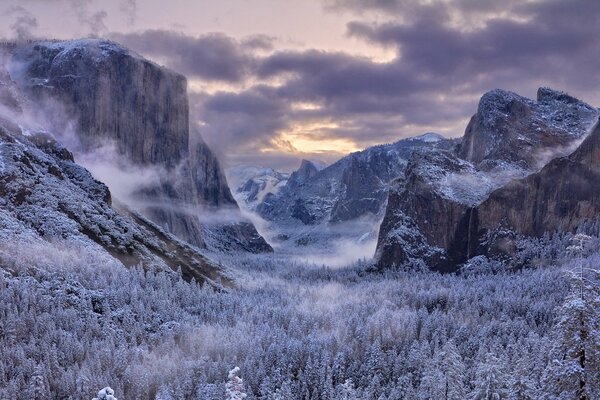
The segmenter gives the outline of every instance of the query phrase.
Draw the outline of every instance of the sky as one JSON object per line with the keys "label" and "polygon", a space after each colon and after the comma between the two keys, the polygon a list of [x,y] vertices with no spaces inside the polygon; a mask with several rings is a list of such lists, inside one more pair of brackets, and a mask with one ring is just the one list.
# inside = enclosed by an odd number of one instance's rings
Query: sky
{"label": "sky", "polygon": [[534,98],[538,87],[548,86],[567,92],[600,107],[600,0],[585,0],[281,0],[0,0],[0,35],[6,39],[103,37],[114,40],[150,59],[187,76],[192,130],[199,132],[227,168],[242,165],[269,166],[286,172],[297,168],[303,158],[330,163],[353,151],[431,131],[450,137],[461,137],[482,93],[498,87]]}

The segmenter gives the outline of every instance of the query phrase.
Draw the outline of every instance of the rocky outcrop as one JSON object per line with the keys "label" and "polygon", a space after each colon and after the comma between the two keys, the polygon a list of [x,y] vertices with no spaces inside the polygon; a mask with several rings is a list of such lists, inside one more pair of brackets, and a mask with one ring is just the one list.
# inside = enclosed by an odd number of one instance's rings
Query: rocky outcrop
{"label": "rocky outcrop", "polygon": [[[596,148],[592,144],[600,133],[591,134],[570,157],[563,157],[581,142],[598,118],[598,110],[564,93],[541,88],[536,102],[509,92],[495,90],[483,95],[477,113],[471,120],[456,154],[438,151],[420,152],[411,159],[404,178],[396,181],[394,189],[390,191],[386,213],[380,229],[376,255],[377,265],[382,268],[414,260],[423,260],[432,268],[442,271],[452,271],[473,256],[482,254],[496,256],[514,251],[515,245],[511,238],[516,234],[535,235],[558,230],[571,231],[584,220],[596,216],[594,180],[594,167],[585,166],[580,159],[597,160]],[[552,160],[538,172],[539,163]]]}
{"label": "rocky outcrop", "polygon": [[551,159],[571,152],[574,148],[589,131],[598,114],[598,110],[583,102],[564,93],[547,88],[539,88],[537,95],[537,102],[510,92],[496,89],[484,94],[481,99],[476,113],[470,120],[458,150],[459,157],[472,162],[480,169],[488,170],[500,165],[508,163],[526,170],[535,170],[540,168]]}
{"label": "rocky outcrop", "polygon": [[[72,129],[78,141],[77,145],[72,144],[77,152],[90,152],[104,146],[115,146],[119,154],[137,166],[154,168],[157,172],[159,183],[144,187],[136,194],[135,204],[142,213],[177,236],[196,246],[207,247],[206,232],[219,231],[227,235],[221,238],[232,249],[256,251],[269,251],[270,247],[258,234],[250,222],[242,218],[216,158],[205,143],[196,136],[190,135],[186,77],[161,67],[110,41],[90,39],[62,42],[35,42],[17,46],[11,50],[10,69],[11,75],[37,109],[39,106],[55,131],[62,132],[69,129],[68,123],[74,123]],[[224,208],[231,211],[234,226],[228,228],[220,224],[203,222],[202,214]]]}
{"label": "rocky outcrop", "polygon": [[410,260],[421,259],[438,270],[445,271],[451,270],[459,262],[463,261],[462,249],[471,232],[473,223],[471,210],[474,205],[482,201],[494,187],[494,181],[479,171],[469,162],[458,158],[453,152],[433,149],[415,152],[409,160],[404,177],[397,180],[389,193],[385,216],[380,227],[376,255],[379,267],[398,265]]}

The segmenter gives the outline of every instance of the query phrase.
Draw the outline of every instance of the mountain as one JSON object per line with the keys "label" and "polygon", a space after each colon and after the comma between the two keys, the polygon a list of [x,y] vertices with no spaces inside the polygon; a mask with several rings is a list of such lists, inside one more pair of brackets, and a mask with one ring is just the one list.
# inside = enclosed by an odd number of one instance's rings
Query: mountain
{"label": "mountain", "polygon": [[596,124],[594,130],[572,154],[552,160],[538,172],[523,179],[513,181],[491,193],[487,199],[471,211],[473,218],[473,232],[467,245],[476,250],[478,254],[507,255],[514,246],[514,235],[540,236],[547,232],[573,232],[585,222],[597,219],[600,214],[600,124]]}
{"label": "mountain", "polygon": [[[539,182],[537,176],[558,162],[577,147],[586,136],[600,115],[598,110],[566,94],[546,88],[540,88],[536,102],[510,92],[495,90],[485,94],[481,99],[477,111],[467,127],[464,138],[455,152],[434,150],[416,153],[409,161],[405,176],[395,181],[390,191],[385,215],[379,231],[376,260],[380,268],[420,258],[437,270],[452,271],[474,255],[481,254],[482,229],[489,231],[497,228],[501,221],[512,219],[511,228],[532,221],[525,208],[539,216],[539,205],[531,196],[538,194],[538,200],[545,204],[553,199],[553,184],[549,181],[545,188],[538,188],[532,183],[527,188],[529,196],[523,192],[508,194],[512,188],[521,187],[519,182]],[[547,223],[533,229],[515,229],[518,233],[535,234],[555,230],[559,226]],[[572,218],[572,223],[561,226],[570,230],[582,219]],[[579,208],[578,200],[573,200],[566,209]],[[503,198],[501,204],[493,202],[498,198]],[[488,222],[482,223],[483,214]],[[573,175],[574,183],[580,179]],[[548,165],[538,172],[549,161]]]}
{"label": "mountain", "polygon": [[[376,146],[351,154],[328,166],[324,167],[313,161],[302,160],[300,167],[285,180],[274,177],[264,178],[272,182],[270,190],[261,191],[262,200],[243,204],[266,221],[263,232],[268,235],[270,242],[278,246],[287,246],[297,251],[298,247],[317,246],[323,252],[338,240],[349,240],[353,243],[375,240],[378,226],[383,214],[390,182],[403,174],[408,159],[413,151],[420,148],[453,149],[458,141],[445,138],[435,133],[428,133],[423,135],[401,140],[395,143]],[[238,187],[238,198],[242,199],[252,197],[253,187],[259,180],[252,178],[255,183],[246,181]]]}
{"label": "mountain", "polygon": [[13,95],[19,91],[14,84],[7,79],[7,74],[0,74],[0,139],[0,241],[4,247],[14,243],[33,245],[47,241],[95,248],[99,252],[116,259],[126,266],[142,265],[146,268],[181,270],[184,277],[216,286],[228,286],[232,283],[223,270],[192,247],[179,240],[142,216],[124,207],[117,207],[113,203],[109,189],[74,161],[73,154],[46,132],[38,130],[28,124],[27,117],[23,115],[19,99]]}
{"label": "mountain", "polygon": [[290,177],[290,174],[280,172],[270,168],[266,168],[242,166],[235,168],[230,172],[230,176],[233,176],[232,185],[236,187],[235,194],[236,199],[251,211],[255,211],[256,207],[260,204],[268,193],[276,194],[280,189],[286,185],[287,181]]}
{"label": "mountain", "polygon": [[573,150],[575,145],[589,132],[589,126],[594,120],[598,112],[595,108],[565,93],[544,87],[538,89],[536,101],[523,97],[511,92],[502,90],[493,90],[483,95],[479,103],[477,113],[471,118],[458,151],[459,157],[471,162],[481,169],[488,170],[500,163],[511,163],[527,170],[539,169],[551,159]]}
{"label": "mountain", "polygon": [[[156,181],[141,186],[129,199],[122,199],[153,221],[178,237],[194,245],[213,250],[242,250],[254,252],[271,251],[270,247],[256,231],[253,225],[242,217],[216,157],[198,135],[190,133],[186,78],[181,75],[159,66],[110,41],[94,39],[68,41],[39,41],[9,46],[5,49],[9,55],[8,68],[11,76],[29,100],[26,105],[47,120],[50,128],[57,132],[63,132],[63,139],[79,154],[88,154],[114,148],[122,170],[135,168],[148,170]],[[215,221],[203,222],[203,214],[215,214],[215,210],[225,214],[224,222]]]}
{"label": "mountain", "polygon": [[392,144],[375,146],[359,152],[352,153],[326,168],[320,169],[312,162],[303,160],[299,169],[292,174],[284,187],[276,194],[267,195],[258,208],[259,215],[270,221],[299,221],[306,225],[312,225],[320,223],[348,221],[369,213],[378,214],[386,199],[389,182],[403,173],[407,159],[414,149],[422,147],[451,148],[457,143],[435,134],[426,135],[402,140]]}

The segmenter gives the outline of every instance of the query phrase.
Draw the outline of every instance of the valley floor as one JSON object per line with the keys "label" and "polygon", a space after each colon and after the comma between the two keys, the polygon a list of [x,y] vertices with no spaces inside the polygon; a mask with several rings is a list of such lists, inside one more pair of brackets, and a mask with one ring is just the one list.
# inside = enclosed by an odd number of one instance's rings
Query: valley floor
{"label": "valley floor", "polygon": [[[129,270],[89,249],[66,243],[55,243],[44,249],[15,245],[0,249],[0,398],[30,399],[41,398],[91,399],[99,389],[111,385],[118,399],[223,399],[228,371],[238,365],[248,399],[488,399],[496,398],[526,399],[555,398],[556,358],[566,339],[556,334],[570,286],[565,272],[578,266],[564,257],[556,266],[543,266],[515,272],[480,272],[457,276],[413,270],[366,274],[364,264],[334,269],[293,262],[274,256],[221,256],[220,264],[230,266],[239,288],[221,292],[184,282],[175,274]],[[597,253],[585,261],[597,265]]]}

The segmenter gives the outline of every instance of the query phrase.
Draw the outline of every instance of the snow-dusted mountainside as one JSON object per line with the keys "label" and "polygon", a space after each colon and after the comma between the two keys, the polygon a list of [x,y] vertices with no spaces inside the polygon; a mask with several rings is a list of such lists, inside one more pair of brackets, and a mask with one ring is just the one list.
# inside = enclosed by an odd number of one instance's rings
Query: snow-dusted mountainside
{"label": "snow-dusted mountainside", "polygon": [[286,185],[287,181],[290,177],[290,174],[280,172],[271,168],[251,167],[245,166],[234,168],[230,173],[232,185],[237,188],[234,195],[238,201],[251,211],[255,211],[257,205],[261,203],[267,194],[276,194]]}
{"label": "snow-dusted mountainside", "polygon": [[[4,46],[9,56],[8,66],[10,74],[29,100],[25,104],[32,110],[38,110],[53,130],[66,133],[60,140],[68,141],[67,145],[79,154],[105,154],[107,149],[114,149],[117,157],[117,169],[145,170],[154,178],[152,182],[141,182],[143,174],[131,174],[130,187],[140,186],[128,198],[122,199],[168,231],[194,245],[215,250],[244,250],[253,252],[270,251],[270,247],[256,231],[252,223],[241,216],[216,157],[198,135],[190,135],[186,78],[181,75],[159,66],[110,41],[94,39],[68,41],[41,41]],[[110,174],[102,177],[102,170],[90,165],[90,169],[99,177],[108,180]],[[224,216],[221,222],[212,217],[210,223],[203,219],[205,214]]]}
{"label": "snow-dusted mountainside", "polygon": [[[303,160],[299,168],[287,178],[275,171],[265,170],[263,175],[258,174],[241,183],[236,194],[240,200],[251,199],[243,205],[266,220],[261,230],[272,244],[293,252],[320,254],[323,259],[339,252],[357,254],[356,258],[372,256],[379,223],[382,217],[390,182],[403,174],[408,159],[415,149],[428,148],[453,149],[458,142],[434,133],[427,134],[398,141],[397,143],[376,146],[349,155],[326,167],[310,160]],[[362,250],[355,253],[357,246]],[[238,176],[244,175],[237,171]]]}
{"label": "snow-dusted mountainside", "polygon": [[[533,173],[550,160],[566,155],[577,146],[590,130],[600,114],[598,110],[566,94],[546,88],[540,88],[537,103],[510,92],[495,90],[485,94],[481,99],[478,110],[469,123],[464,137],[456,152],[434,150],[415,153],[409,162],[405,176],[397,180],[390,191],[385,216],[380,228],[376,256],[379,267],[383,267],[421,258],[436,270],[451,271],[473,256],[487,252],[480,242],[480,218],[477,209],[480,204],[488,204],[487,198],[495,190]],[[490,224],[500,225],[508,217],[525,223],[532,218],[521,212],[511,211],[515,207],[521,210],[530,208],[536,215],[545,207],[529,199],[524,202],[524,196],[507,196],[494,213],[504,215]],[[536,233],[555,230],[551,225],[547,224]],[[540,200],[544,205],[555,196],[544,195]],[[570,203],[569,208],[580,208],[581,203]]]}
{"label": "snow-dusted mountainside", "polygon": [[1,96],[12,100],[0,104],[0,240],[4,250],[14,244],[25,246],[46,242],[71,243],[92,248],[99,253],[116,259],[126,266],[142,265],[147,268],[181,270],[185,278],[205,282],[228,285],[229,281],[218,266],[190,246],[180,241],[140,215],[124,208],[118,209],[113,206],[109,189],[102,183],[94,179],[88,171],[74,162],[72,153],[57,142],[46,132],[29,129],[26,119],[21,113],[19,102],[10,92],[16,88],[3,76],[0,85]]}
{"label": "snow-dusted mountainside", "polygon": [[368,214],[377,215],[380,211],[386,200],[389,183],[395,178],[402,175],[408,158],[415,149],[424,147],[443,148],[449,149],[456,145],[456,141],[446,139],[436,134],[427,134],[422,136],[401,140],[392,144],[375,146],[349,155],[326,168],[320,169],[310,161],[304,160],[299,169],[292,174],[284,187],[276,194],[268,194],[257,208],[260,215],[270,221],[298,221],[305,225],[313,225],[322,223],[348,221]]}

